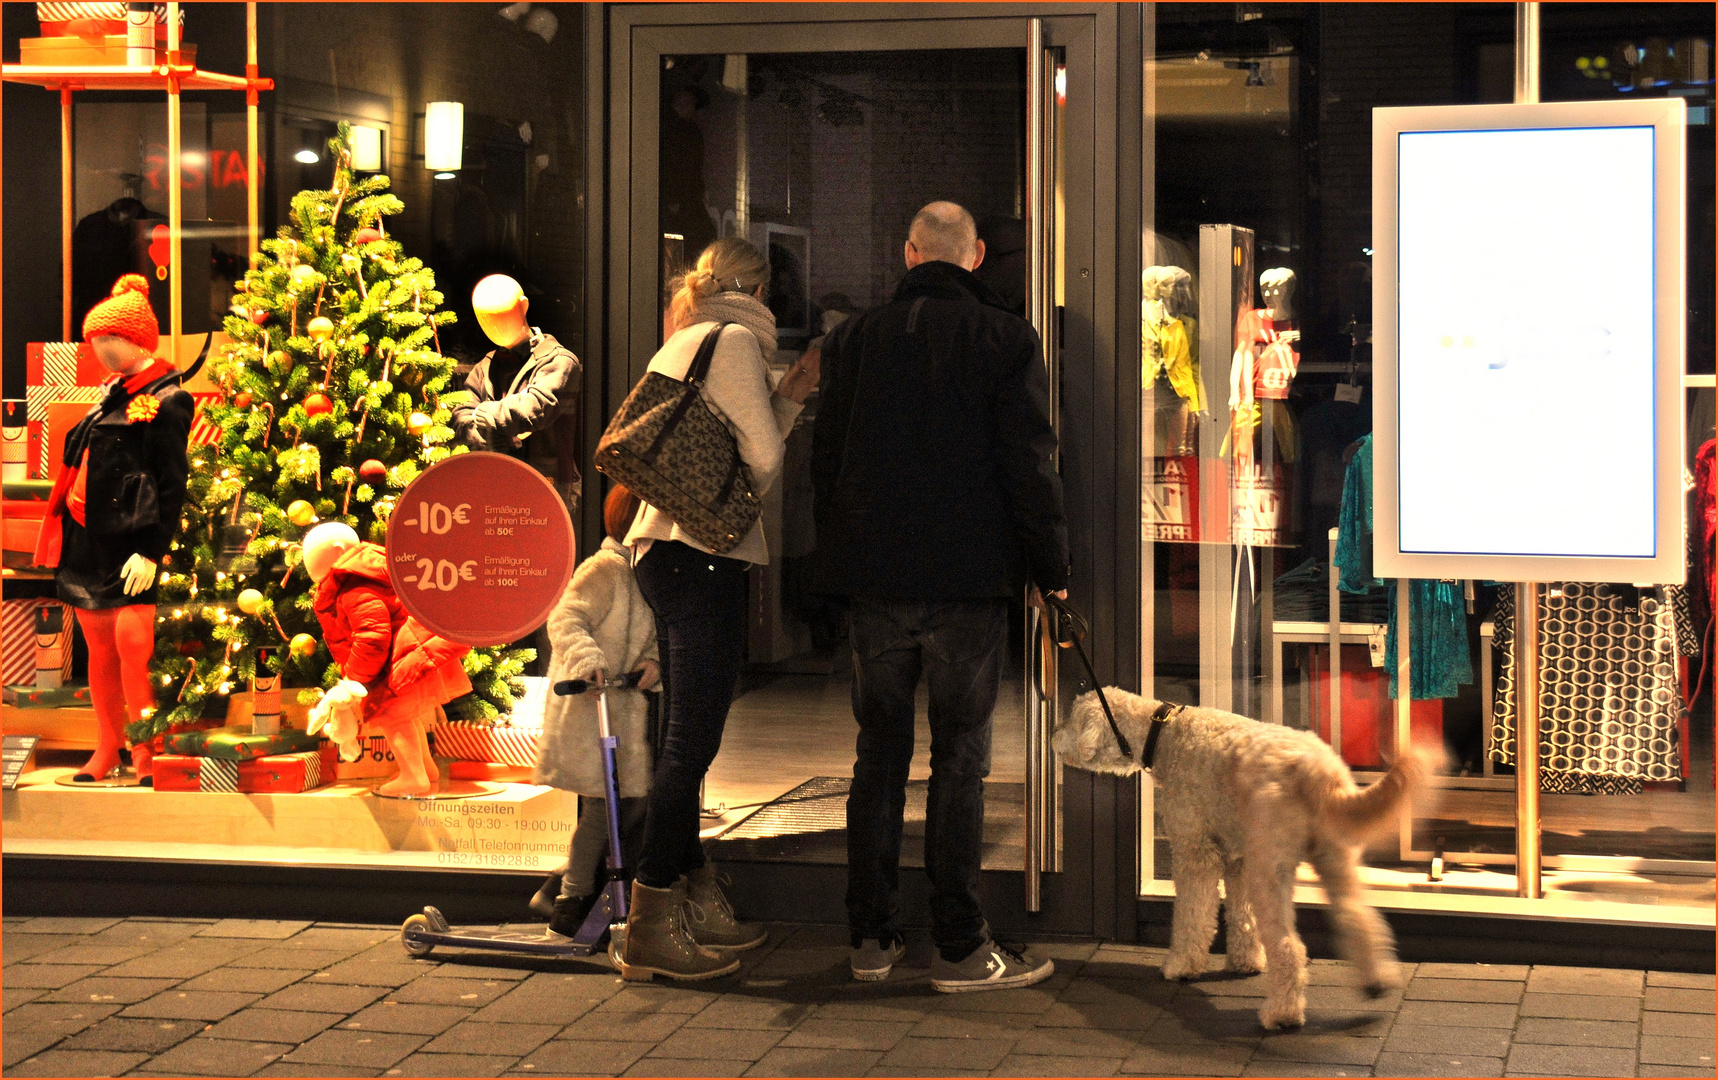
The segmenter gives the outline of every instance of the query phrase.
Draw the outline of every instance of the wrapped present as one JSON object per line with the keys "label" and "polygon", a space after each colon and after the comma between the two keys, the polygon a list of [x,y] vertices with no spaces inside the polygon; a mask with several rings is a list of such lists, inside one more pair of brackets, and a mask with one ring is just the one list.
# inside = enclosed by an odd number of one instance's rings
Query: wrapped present
{"label": "wrapped present", "polygon": [[38,687],[33,683],[18,685],[9,685],[4,688],[3,700],[6,705],[22,709],[53,709],[87,707],[92,705],[88,686],[65,685],[51,689]]}
{"label": "wrapped present", "polygon": [[430,732],[435,752],[440,756],[458,759],[501,763],[528,767],[534,765],[541,728],[497,724],[493,725],[466,721],[443,721],[434,725]]}
{"label": "wrapped present", "polygon": [[392,748],[387,738],[377,729],[367,724],[360,726],[358,737],[361,753],[356,760],[348,762],[335,757],[332,777],[339,780],[383,778],[393,775],[397,768]]}
{"label": "wrapped present", "polygon": [[111,375],[99,361],[90,345],[84,342],[35,342],[26,344],[25,386],[101,386]]}
{"label": "wrapped present", "polygon": [[167,735],[166,750],[169,755],[201,756],[234,761],[246,761],[265,756],[318,750],[319,740],[302,731],[284,728],[272,734],[254,734],[247,728],[224,728],[188,731]]}
{"label": "wrapped present", "polygon": [[[60,650],[59,669],[62,682],[71,677],[72,653],[70,637],[73,617],[65,605],[53,598],[0,599],[0,683],[22,692],[36,689],[38,652],[37,615],[42,608],[61,612],[56,642]],[[88,704],[87,689],[83,700],[68,704]],[[32,703],[36,707],[59,707]]]}
{"label": "wrapped present", "polygon": [[463,760],[450,760],[445,766],[448,777],[453,780],[488,781],[518,783],[532,783],[534,769],[530,766],[523,766],[491,761]]}
{"label": "wrapped present", "polygon": [[149,746],[154,754],[167,754],[167,741],[170,736],[184,732],[197,731],[205,732],[224,726],[221,719],[200,719],[191,721],[182,722],[171,725],[166,732],[155,735]]}
{"label": "wrapped present", "polygon": [[[29,474],[28,461],[28,416],[26,399],[4,399],[3,404],[3,424],[0,428],[3,433],[3,471],[0,476],[9,488],[12,483],[26,480]],[[9,489],[5,496],[8,500],[13,497]]]}
{"label": "wrapped present", "polygon": [[238,763],[237,790],[248,793],[295,793],[313,790],[332,779],[336,756],[333,746],[326,743],[316,750],[280,755],[267,755]]}
{"label": "wrapped present", "polygon": [[155,791],[194,791],[237,792],[240,763],[235,761],[184,755],[156,755],[153,760],[153,782]]}

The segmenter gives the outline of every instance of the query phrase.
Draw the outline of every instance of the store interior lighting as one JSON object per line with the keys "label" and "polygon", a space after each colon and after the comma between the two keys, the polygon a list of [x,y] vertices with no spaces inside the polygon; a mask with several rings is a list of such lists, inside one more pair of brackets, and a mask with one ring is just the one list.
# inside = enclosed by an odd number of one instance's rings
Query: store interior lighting
{"label": "store interior lighting", "polygon": [[312,149],[306,148],[298,151],[294,154],[294,160],[300,163],[308,165],[315,164],[320,160],[319,155]]}
{"label": "store interior lighting", "polygon": [[462,168],[463,131],[463,104],[459,102],[433,101],[426,104],[425,123],[425,167],[433,172],[452,172]]}
{"label": "store interior lighting", "polygon": [[378,172],[382,169],[381,150],[381,131],[377,128],[359,125],[353,125],[350,130],[350,146],[352,157],[352,167],[355,171],[366,172]]}

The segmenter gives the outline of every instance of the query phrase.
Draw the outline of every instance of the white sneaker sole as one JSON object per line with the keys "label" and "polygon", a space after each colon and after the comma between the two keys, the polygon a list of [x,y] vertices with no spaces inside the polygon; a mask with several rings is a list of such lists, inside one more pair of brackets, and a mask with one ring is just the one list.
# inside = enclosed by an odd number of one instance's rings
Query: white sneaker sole
{"label": "white sneaker sole", "polygon": [[884,967],[863,969],[850,966],[850,971],[854,980],[865,982],[878,982],[885,981],[892,971],[893,966],[901,960],[905,954],[904,949],[896,953],[892,961]]}
{"label": "white sneaker sole", "polygon": [[1031,986],[1048,979],[1054,972],[1054,961],[1046,961],[1041,968],[1006,978],[979,980],[943,980],[933,979],[931,984],[934,990],[944,993],[955,993],[978,992]]}

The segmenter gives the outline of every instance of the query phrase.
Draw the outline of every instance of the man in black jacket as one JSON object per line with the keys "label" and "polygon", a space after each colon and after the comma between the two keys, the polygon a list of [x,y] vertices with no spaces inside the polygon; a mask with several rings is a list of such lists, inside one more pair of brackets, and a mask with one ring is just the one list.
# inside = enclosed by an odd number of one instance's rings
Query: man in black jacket
{"label": "man in black jacket", "polygon": [[1009,603],[1027,585],[1065,596],[1069,556],[1061,483],[1054,469],[1048,380],[1037,334],[972,273],[985,254],[970,213],[956,204],[937,201],[917,213],[904,249],[908,272],[890,302],[838,326],[823,343],[819,414],[813,441],[813,479],[822,588],[851,599],[857,756],[848,804],[849,885],[847,895],[855,979],[881,981],[901,954],[896,895],[905,790],[913,750],[915,689],[922,673],[928,681],[932,749],[925,857],[938,955],[931,975],[934,988],[949,992],[1030,985],[1051,975],[1053,963],[992,941],[977,899],[983,824],[983,781],[990,769],[991,716],[1000,688]]}

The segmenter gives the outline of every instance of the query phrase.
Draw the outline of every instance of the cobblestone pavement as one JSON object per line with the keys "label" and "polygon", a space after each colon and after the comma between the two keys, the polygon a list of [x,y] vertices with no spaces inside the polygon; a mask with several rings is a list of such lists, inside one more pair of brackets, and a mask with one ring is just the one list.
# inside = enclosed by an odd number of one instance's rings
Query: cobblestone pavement
{"label": "cobblestone pavement", "polygon": [[1256,1025],[1261,980],[1212,974],[1196,982],[1172,985],[1160,978],[1161,949],[1090,944],[1043,944],[1059,965],[1052,981],[1024,990],[941,996],[928,987],[929,940],[919,938],[888,983],[856,984],[846,974],[845,930],[828,926],[774,925],[768,945],[748,955],[740,974],[700,985],[624,984],[605,964],[521,959],[439,950],[428,960],[409,960],[397,942],[397,928],[278,921],[75,918],[4,919],[1,1047],[5,1076],[790,1076],[1098,1076],[1116,1074],[1239,1076],[1714,1076],[1714,976],[1627,970],[1427,963],[1406,966],[1404,991],[1366,1002],[1340,964],[1314,962],[1306,1029],[1267,1036]]}

